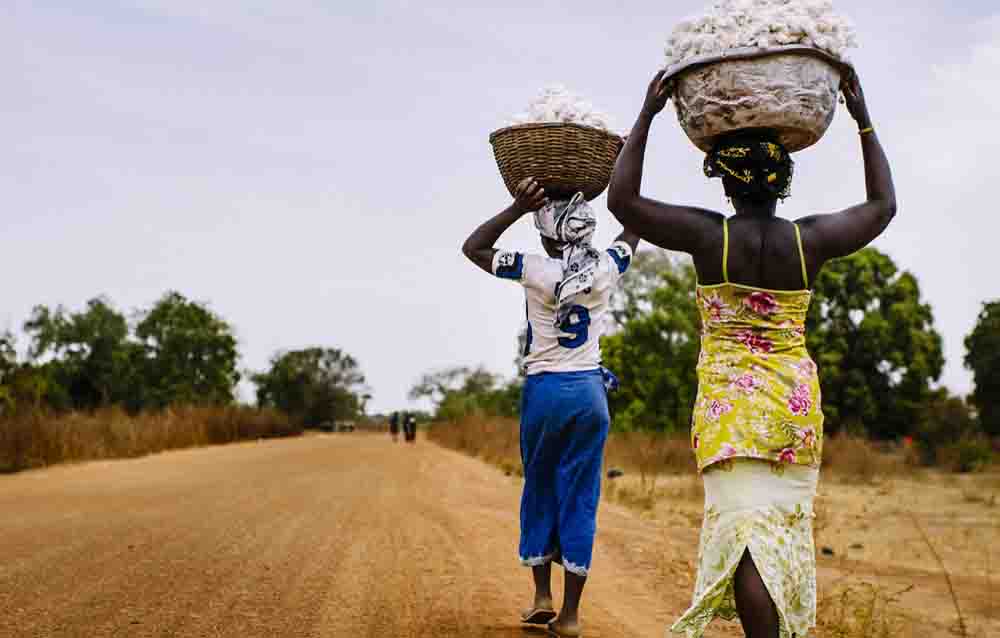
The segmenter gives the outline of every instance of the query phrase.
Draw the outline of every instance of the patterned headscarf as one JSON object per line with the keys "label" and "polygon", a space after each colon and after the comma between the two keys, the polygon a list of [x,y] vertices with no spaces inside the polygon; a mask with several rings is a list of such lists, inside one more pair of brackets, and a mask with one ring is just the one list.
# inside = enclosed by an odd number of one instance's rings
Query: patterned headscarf
{"label": "patterned headscarf", "polygon": [[596,271],[600,263],[600,253],[590,245],[597,224],[596,215],[580,192],[568,200],[552,201],[534,214],[535,225],[541,235],[555,241],[562,251],[563,277],[556,290],[558,308],[555,325],[560,326],[566,319],[578,294],[588,292],[594,283]]}
{"label": "patterned headscarf", "polygon": [[787,198],[790,194],[790,188],[794,170],[794,163],[789,153],[781,144],[758,135],[739,134],[721,139],[706,157],[704,164],[705,175],[710,178],[721,177],[726,185],[727,193],[758,201]]}

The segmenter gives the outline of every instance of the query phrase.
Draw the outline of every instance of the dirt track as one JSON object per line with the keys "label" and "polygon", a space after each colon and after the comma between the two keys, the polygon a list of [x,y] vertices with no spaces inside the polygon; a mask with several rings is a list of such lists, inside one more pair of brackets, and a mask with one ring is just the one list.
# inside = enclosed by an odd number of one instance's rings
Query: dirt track
{"label": "dirt track", "polygon": [[[524,636],[516,617],[529,593],[529,574],[516,565],[518,482],[483,464],[424,442],[408,447],[367,435],[331,435],[176,452],[137,460],[91,463],[0,478],[0,636],[296,636],[493,637]],[[619,508],[604,506],[601,516],[601,539],[583,613],[588,637],[662,636],[667,620],[685,604],[682,596],[667,601],[658,592],[689,587],[685,564],[672,576],[669,569],[638,569],[644,562],[641,546],[662,533]]]}
{"label": "dirt track", "polygon": [[[386,435],[330,435],[175,452],[136,460],[91,463],[0,477],[0,637],[188,636],[193,637],[426,637],[510,638],[534,635],[521,629],[516,616],[530,596],[529,574],[516,563],[517,519],[520,481],[478,461],[422,441],[412,446],[391,443]],[[689,602],[701,502],[668,499],[644,514],[605,502],[601,506],[594,568],[582,611],[587,638],[658,638]],[[862,537],[875,554],[862,562],[842,556],[820,559],[820,597],[837,602],[837,584],[872,581],[888,591],[907,590],[896,605],[904,615],[893,635],[899,638],[953,635],[954,613],[941,573],[912,563],[920,554],[882,510],[877,521],[837,519],[823,535],[839,548]],[[958,569],[955,579],[974,637],[994,635],[996,625],[988,553],[985,579],[974,578],[974,569]],[[952,552],[989,545],[990,529],[965,524],[952,530],[928,518],[929,530]],[[869,509],[874,487],[843,492],[864,505],[837,504],[838,513]],[[717,623],[705,636],[742,636],[736,624]],[[827,622],[844,614],[820,608]],[[845,634],[821,628],[819,637]],[[960,554],[946,554],[948,562],[959,564]],[[969,554],[982,563],[982,552]],[[886,497],[901,500],[903,491]]]}

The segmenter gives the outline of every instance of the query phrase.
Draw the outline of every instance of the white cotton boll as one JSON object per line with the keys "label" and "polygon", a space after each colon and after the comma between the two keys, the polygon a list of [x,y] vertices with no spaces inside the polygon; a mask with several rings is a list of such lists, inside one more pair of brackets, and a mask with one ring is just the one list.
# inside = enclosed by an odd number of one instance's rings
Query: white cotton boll
{"label": "white cotton boll", "polygon": [[731,33],[723,33],[718,36],[716,43],[716,46],[719,51],[727,50],[736,47],[737,41]]}
{"label": "white cotton boll", "polygon": [[678,33],[695,32],[698,28],[700,23],[697,16],[690,16],[680,20],[675,28],[675,32]]}
{"label": "white cotton boll", "polygon": [[541,90],[538,96],[528,106],[525,112],[516,113],[509,121],[512,125],[534,123],[574,123],[610,131],[611,127],[609,119],[605,114],[595,110],[591,103],[572,93],[561,85],[549,85]]}
{"label": "white cotton boll", "polygon": [[766,47],[797,44],[818,48],[844,60],[846,51],[856,45],[855,27],[851,21],[835,13],[832,0],[717,0],[700,16],[686,18],[680,22],[669,38],[665,51],[667,67],[693,57],[718,53],[735,48],[750,47]]}

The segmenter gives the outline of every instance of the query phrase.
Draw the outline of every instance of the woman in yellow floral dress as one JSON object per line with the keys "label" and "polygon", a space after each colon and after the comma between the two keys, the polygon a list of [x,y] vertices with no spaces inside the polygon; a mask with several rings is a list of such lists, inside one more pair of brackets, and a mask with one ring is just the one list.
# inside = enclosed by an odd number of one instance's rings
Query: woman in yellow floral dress
{"label": "woman in yellow floral dress", "polygon": [[766,132],[746,132],[719,140],[704,162],[707,176],[720,178],[736,212],[731,218],[709,210],[663,203],[639,195],[645,148],[652,119],[663,109],[670,93],[661,71],[651,83],[642,109],[618,161],[609,191],[609,208],[627,229],[655,245],[692,254],[698,277],[697,297],[703,332],[698,366],[699,390],[694,409],[692,444],[705,487],[706,500],[693,605],[671,628],[674,632],[700,638],[713,618],[740,619],[748,638],[804,638],[815,623],[815,554],[812,535],[812,510],[821,459],[823,422],[818,371],[805,346],[805,321],[811,298],[809,286],[827,260],[845,256],[867,245],[883,232],[897,211],[889,163],[874,132],[857,75],[846,78],[842,87],[848,109],[858,124],[867,186],[867,201],[837,213],[805,217],[794,223],[776,217],[777,202],[788,196],[793,170],[791,156]]}

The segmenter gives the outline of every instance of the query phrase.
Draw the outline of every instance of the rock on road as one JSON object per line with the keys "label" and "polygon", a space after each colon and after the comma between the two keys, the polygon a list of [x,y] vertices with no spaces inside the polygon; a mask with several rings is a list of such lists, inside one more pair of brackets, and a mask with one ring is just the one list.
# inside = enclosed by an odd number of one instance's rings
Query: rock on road
{"label": "rock on road", "polygon": [[[0,637],[196,636],[201,637],[510,637],[538,634],[522,629],[516,617],[531,595],[530,574],[515,561],[520,481],[475,460],[422,441],[414,445],[392,444],[388,437],[358,434],[318,436],[172,452],[134,460],[99,462],[0,476]],[[667,623],[683,610],[690,594],[691,532],[681,547],[670,542],[670,529],[617,507],[602,504],[594,566],[582,613],[588,638],[663,636]]]}

